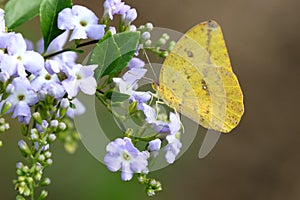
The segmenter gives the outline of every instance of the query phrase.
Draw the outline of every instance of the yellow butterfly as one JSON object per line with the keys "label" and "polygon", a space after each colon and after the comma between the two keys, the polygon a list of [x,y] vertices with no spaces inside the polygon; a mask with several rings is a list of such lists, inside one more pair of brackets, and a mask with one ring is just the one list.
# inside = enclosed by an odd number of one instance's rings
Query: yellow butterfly
{"label": "yellow butterfly", "polygon": [[228,53],[220,26],[214,21],[206,21],[191,28],[176,44],[165,60],[161,69],[160,76],[160,81],[159,85],[154,85],[154,89],[156,89],[160,97],[168,105],[206,128],[211,129],[225,133],[229,132],[238,125],[242,116],[244,111],[243,96],[237,77],[232,70]]}

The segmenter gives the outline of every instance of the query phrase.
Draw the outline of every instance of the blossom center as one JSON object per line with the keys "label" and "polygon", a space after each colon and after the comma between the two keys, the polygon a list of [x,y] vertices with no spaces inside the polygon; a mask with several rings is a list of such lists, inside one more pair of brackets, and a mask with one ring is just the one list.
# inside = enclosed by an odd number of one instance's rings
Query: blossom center
{"label": "blossom center", "polygon": [[46,75],[45,76],[45,80],[50,80],[51,78],[52,77],[48,74]]}
{"label": "blossom center", "polygon": [[82,79],[82,76],[80,74],[76,74],[76,79],[78,80]]}
{"label": "blossom center", "polygon": [[87,26],[87,22],[83,20],[81,20],[80,23],[80,25],[84,27]]}
{"label": "blossom center", "polygon": [[18,55],[17,60],[21,61],[23,59],[21,58],[23,57],[19,56]]}
{"label": "blossom center", "polygon": [[25,100],[25,95],[19,95],[18,98],[19,101],[21,101]]}
{"label": "blossom center", "polygon": [[124,160],[129,161],[131,158],[131,156],[125,152],[123,152],[123,156]]}

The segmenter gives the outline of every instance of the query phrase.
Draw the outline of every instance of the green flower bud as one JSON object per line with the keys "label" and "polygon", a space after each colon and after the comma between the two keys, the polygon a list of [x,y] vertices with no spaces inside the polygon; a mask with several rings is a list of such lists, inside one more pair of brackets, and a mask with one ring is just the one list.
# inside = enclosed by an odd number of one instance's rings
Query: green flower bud
{"label": "green flower bud", "polygon": [[24,156],[28,156],[32,154],[32,153],[29,147],[25,141],[24,140],[20,140],[18,143],[18,146],[20,150]]}
{"label": "green flower bud", "polygon": [[155,179],[151,179],[149,182],[149,185],[153,187],[155,187],[157,183]]}
{"label": "green flower bud", "polygon": [[24,173],[28,173],[29,171],[29,167],[27,166],[23,166],[22,170]]}
{"label": "green flower bud", "polygon": [[39,112],[36,112],[32,114],[33,119],[39,124],[41,125],[42,124],[42,120],[41,116]]}
{"label": "green flower bud", "polygon": [[146,40],[144,44],[146,48],[147,47],[150,47],[152,43],[152,41],[150,40]]}
{"label": "green flower bud", "polygon": [[37,173],[34,177],[34,179],[38,181],[41,180],[42,176],[40,173]]}
{"label": "green flower bud", "polygon": [[0,118],[0,124],[4,124],[5,122],[5,118]]}
{"label": "green flower bud", "polygon": [[23,173],[22,170],[18,169],[17,168],[16,173],[19,177],[20,176],[24,174]]}
{"label": "green flower bud", "polygon": [[40,195],[39,198],[40,199],[44,199],[48,196],[48,192],[46,190],[42,190]]}
{"label": "green flower bud", "polygon": [[[22,176],[19,176],[18,179],[19,182],[23,182],[26,183],[24,182],[26,178],[27,177]],[[20,183],[20,184],[21,184],[22,183]]]}
{"label": "green flower bud", "polygon": [[19,195],[17,195],[16,198],[16,200],[26,200],[23,196]]}
{"label": "green flower bud", "polygon": [[44,161],[45,160],[45,156],[43,155],[39,155],[38,160],[40,161]]}
{"label": "green flower bud", "polygon": [[43,154],[48,158],[50,158],[52,155],[52,153],[48,151]]}
{"label": "green flower bud", "polygon": [[26,186],[24,189],[24,193],[23,191],[24,196],[29,196],[31,192],[29,188]]}
{"label": "green flower bud", "polygon": [[145,26],[149,32],[153,29],[153,24],[149,22],[145,24]]}
{"label": "green flower bud", "polygon": [[52,165],[53,161],[52,159],[47,159],[46,163],[49,165]]}
{"label": "green flower bud", "polygon": [[170,38],[170,36],[166,33],[165,32],[162,36],[162,38],[166,39],[164,40],[169,40]]}
{"label": "green flower bud", "polygon": [[152,189],[147,189],[146,191],[148,196],[154,196],[155,195],[155,191]]}
{"label": "green flower bud", "polygon": [[171,41],[168,46],[167,50],[170,51],[173,49],[176,43],[175,41]]}
{"label": "green flower bud", "polygon": [[12,105],[10,102],[6,101],[3,106],[1,110],[1,114],[5,114],[10,108]]}
{"label": "green flower bud", "polygon": [[54,142],[56,139],[56,135],[54,134],[49,134],[48,138],[50,142]]}
{"label": "green flower bud", "polygon": [[0,132],[5,132],[5,130],[6,130],[4,125],[0,125]]}
{"label": "green flower bud", "polygon": [[65,130],[67,127],[65,123],[64,122],[60,122],[59,125],[59,129],[61,130]]}
{"label": "green flower bud", "polygon": [[163,38],[161,38],[156,42],[156,46],[159,47],[165,45],[167,41]]}
{"label": "green flower bud", "polygon": [[27,177],[27,181],[30,185],[33,181],[33,178],[31,177]]}
{"label": "green flower bud", "polygon": [[46,177],[48,178],[43,179],[40,184],[42,186],[47,186],[51,184],[51,182],[50,178]]}

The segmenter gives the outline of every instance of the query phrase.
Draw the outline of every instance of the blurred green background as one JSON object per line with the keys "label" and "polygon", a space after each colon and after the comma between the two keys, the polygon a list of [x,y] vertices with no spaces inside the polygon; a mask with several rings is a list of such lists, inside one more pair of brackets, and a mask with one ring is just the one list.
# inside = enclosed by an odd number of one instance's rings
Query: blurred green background
{"label": "blurred green background", "polygon": [[[194,25],[208,19],[215,19],[222,26],[234,70],[239,78],[245,97],[246,112],[239,126],[230,134],[222,136],[217,145],[209,156],[201,161],[197,156],[202,136],[199,134],[190,149],[173,165],[152,174],[162,180],[164,190],[152,199],[229,200],[280,200],[284,199],[295,200],[300,199],[300,155],[300,133],[298,123],[300,88],[298,83],[300,74],[300,0],[294,0],[205,0],[137,0],[125,1],[137,9],[139,14],[137,25],[151,21],[155,26],[162,27],[184,32]],[[54,155],[54,163],[45,173],[52,178],[52,183],[49,189],[50,194],[48,199],[109,199],[113,200],[122,199],[150,199],[144,194],[143,187],[134,181],[128,183],[120,181],[120,175],[116,173],[111,173],[100,163],[90,155],[81,144],[76,153],[71,155],[64,151],[62,144],[57,143],[52,147]],[[16,125],[9,132],[1,135],[4,145],[0,150],[0,199],[14,199],[16,193],[13,188],[12,179],[16,178],[15,171],[15,163],[21,159],[16,143],[21,136]],[[36,40],[41,33],[36,23],[30,23],[21,28],[28,38]],[[93,0],[81,0],[73,3],[85,5],[95,11],[101,18],[103,1]]]}

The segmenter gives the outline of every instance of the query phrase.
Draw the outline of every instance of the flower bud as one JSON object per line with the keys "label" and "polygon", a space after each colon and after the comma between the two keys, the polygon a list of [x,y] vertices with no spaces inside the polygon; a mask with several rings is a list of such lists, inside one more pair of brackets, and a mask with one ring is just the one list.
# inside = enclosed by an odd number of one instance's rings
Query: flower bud
{"label": "flower bud", "polygon": [[14,85],[10,84],[6,87],[6,93],[10,93],[9,94],[13,93],[15,89]]}
{"label": "flower bud", "polygon": [[51,127],[56,128],[57,128],[58,124],[59,124],[58,120],[51,120],[50,125]]}
{"label": "flower bud", "polygon": [[18,143],[18,146],[21,152],[26,156],[31,155],[31,151],[29,147],[25,141],[24,140],[20,140]]}
{"label": "flower bud", "polygon": [[48,178],[43,179],[40,184],[42,185],[40,186],[47,186],[51,184],[51,182],[50,178],[46,177]]}
{"label": "flower bud", "polygon": [[25,165],[26,166],[23,166],[22,170],[25,174],[26,173],[29,171],[29,167]]}
{"label": "flower bud", "polygon": [[17,195],[16,198],[16,200],[26,200],[23,196],[19,195]]}
{"label": "flower bud", "polygon": [[54,142],[56,139],[56,135],[54,134],[50,134],[48,137],[48,138],[50,142]]}
{"label": "flower bud", "polygon": [[48,151],[43,154],[48,158],[50,158],[52,155],[52,153]]}
{"label": "flower bud", "polygon": [[63,98],[60,103],[60,107],[63,109],[65,109],[69,108],[70,104],[70,102],[67,98]]}
{"label": "flower bud", "polygon": [[43,90],[40,90],[37,95],[38,95],[38,99],[41,101],[42,101],[46,98],[47,92]]}
{"label": "flower bud", "polygon": [[151,34],[148,32],[144,32],[143,34],[142,32],[141,38],[145,41],[150,39],[151,38]]}
{"label": "flower bud", "polygon": [[4,71],[3,70],[0,74],[0,82],[4,83],[10,78],[8,73]]}
{"label": "flower bud", "polygon": [[52,159],[47,159],[47,161],[46,161],[48,165],[52,165],[53,161]]}
{"label": "flower bud", "polygon": [[129,30],[130,31],[131,31],[135,32],[137,29],[138,28],[134,25],[130,25]]}
{"label": "flower bud", "polygon": [[144,43],[145,47],[150,47],[152,43],[152,41],[150,40],[148,40]]}
{"label": "flower bud", "polygon": [[145,26],[149,32],[152,31],[153,27],[153,24],[149,22],[145,24]]}
{"label": "flower bud", "polygon": [[5,122],[5,118],[0,118],[0,124],[4,124]]}
{"label": "flower bud", "polygon": [[40,173],[38,173],[34,176],[35,180],[37,180],[37,181],[41,180],[42,176]]}
{"label": "flower bud", "polygon": [[18,162],[17,164],[16,162],[16,168],[18,169],[22,169],[23,165],[24,166],[22,162]]}
{"label": "flower bud", "polygon": [[166,40],[166,41],[170,39],[170,36],[166,33],[165,32],[162,36],[162,38]]}
{"label": "flower bud", "polygon": [[151,179],[149,182],[149,185],[153,187],[155,187],[157,183],[155,179]]}
{"label": "flower bud", "polygon": [[44,199],[48,196],[48,192],[46,190],[42,190],[41,195],[40,193],[39,199]]}
{"label": "flower bud", "polygon": [[30,136],[33,141],[37,141],[39,139],[39,135],[36,133],[32,133]]}
{"label": "flower bud", "polygon": [[155,195],[155,191],[152,189],[147,189],[146,191],[148,196],[154,196]]}
{"label": "flower bud", "polygon": [[10,108],[12,105],[10,102],[6,101],[2,107],[1,112],[1,114],[5,114]]}
{"label": "flower bud", "polygon": [[45,156],[43,155],[39,155],[38,160],[40,161],[44,161],[45,160]]}
{"label": "flower bud", "polygon": [[65,130],[67,127],[65,123],[64,122],[60,122],[59,125],[59,129],[61,130]]}
{"label": "flower bud", "polygon": [[136,9],[132,8],[133,9],[128,10],[126,13],[122,15],[122,19],[123,23],[125,26],[129,26],[131,22],[135,20],[137,18],[137,14]]}
{"label": "flower bud", "polygon": [[39,124],[42,124],[42,120],[41,116],[39,112],[36,112],[32,114],[33,119]]}

